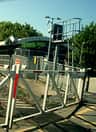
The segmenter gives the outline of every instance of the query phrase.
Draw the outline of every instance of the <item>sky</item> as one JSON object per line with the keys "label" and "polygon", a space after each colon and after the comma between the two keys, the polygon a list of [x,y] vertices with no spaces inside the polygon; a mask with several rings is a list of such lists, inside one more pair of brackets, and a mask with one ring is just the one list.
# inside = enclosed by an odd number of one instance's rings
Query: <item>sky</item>
{"label": "sky", "polygon": [[47,34],[48,36],[48,30],[47,21],[45,18],[45,16],[55,17],[53,18],[59,17],[63,20],[65,20],[76,17],[82,18],[82,23],[83,25],[88,24],[93,21],[96,22],[96,0],[0,0],[0,21],[5,21],[18,22],[22,24],[28,23],[29,24],[42,33],[46,36]]}

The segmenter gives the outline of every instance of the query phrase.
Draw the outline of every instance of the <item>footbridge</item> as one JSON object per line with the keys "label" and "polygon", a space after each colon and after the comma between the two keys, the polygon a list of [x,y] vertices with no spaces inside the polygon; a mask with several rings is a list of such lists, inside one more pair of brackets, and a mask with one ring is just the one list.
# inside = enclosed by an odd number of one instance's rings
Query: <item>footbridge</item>
{"label": "footbridge", "polygon": [[[17,42],[14,44],[18,44],[17,45],[22,43],[23,42],[49,42],[49,37],[37,36],[30,37],[22,38],[15,39],[13,36],[11,36],[7,39],[10,40],[13,44],[13,42]],[[5,41],[1,41],[0,44],[0,46],[7,46],[8,45],[7,41],[8,42],[6,39]]]}

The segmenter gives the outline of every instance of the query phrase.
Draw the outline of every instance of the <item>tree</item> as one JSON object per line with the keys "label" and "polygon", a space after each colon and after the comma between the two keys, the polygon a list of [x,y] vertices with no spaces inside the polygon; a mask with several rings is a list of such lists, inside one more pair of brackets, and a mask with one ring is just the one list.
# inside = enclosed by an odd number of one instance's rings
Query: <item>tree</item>
{"label": "tree", "polygon": [[89,68],[93,68],[93,69],[95,68],[96,70],[96,60],[95,62],[96,54],[96,23],[93,22],[91,23],[90,24],[85,26],[80,33],[74,36],[72,40],[74,44],[73,48],[74,54],[74,61],[77,66],[78,64],[82,67]]}
{"label": "tree", "polygon": [[[12,44],[14,45],[12,45],[9,39],[10,36],[14,36],[16,38],[33,37],[31,36],[42,36],[42,34],[35,29],[30,25],[26,23],[27,24],[22,24],[15,22],[17,23],[13,23],[9,21],[5,22],[7,21],[2,21],[4,22],[0,22],[0,41],[6,40],[7,46],[4,46],[0,47],[0,54],[13,54],[14,51],[17,46],[17,45]],[[38,44],[36,43],[20,43],[22,44],[18,46],[20,47],[21,45],[21,48],[27,48],[38,47],[42,47],[42,44],[38,42]]]}
{"label": "tree", "polygon": [[34,36],[41,36],[42,34],[35,29],[30,25],[26,23],[27,24],[22,24],[15,22],[17,23],[14,23],[7,21],[8,22],[4,21],[2,22],[0,22],[0,41],[7,39],[10,35],[12,35],[17,38],[20,38]]}

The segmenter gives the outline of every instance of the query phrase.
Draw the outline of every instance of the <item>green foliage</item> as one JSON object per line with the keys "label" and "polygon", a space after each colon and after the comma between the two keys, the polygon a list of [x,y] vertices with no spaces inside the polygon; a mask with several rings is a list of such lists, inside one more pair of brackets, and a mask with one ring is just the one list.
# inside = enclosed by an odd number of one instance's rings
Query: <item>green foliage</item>
{"label": "green foliage", "polygon": [[90,24],[85,26],[85,28],[83,28],[81,32],[74,37],[73,38],[74,47],[73,45],[74,56],[74,61],[77,66],[78,64],[82,67],[91,68],[96,68],[96,60],[95,62],[96,54],[96,23],[93,22],[91,23]]}
{"label": "green foliage", "polygon": [[35,29],[33,27],[26,23],[27,24],[22,24],[15,22],[17,23],[12,23],[8,21],[9,22],[7,22],[3,21],[5,22],[0,22],[0,41],[7,39],[9,36],[13,35],[15,37],[20,38],[34,36],[41,36],[42,34]]}
{"label": "green foliage", "polygon": [[[8,40],[8,37],[12,35],[16,38],[33,37],[31,36],[42,36],[42,34],[35,29],[30,25],[26,23],[27,24],[22,24],[15,22],[17,23],[13,23],[8,21],[7,22],[3,21],[5,22],[0,22],[0,41],[5,40],[9,41]],[[44,43],[42,44],[38,42],[34,43],[36,42],[32,43],[25,43],[21,44],[21,47],[24,48],[35,48],[44,46]],[[11,42],[6,42],[9,43]]]}
{"label": "green foliage", "polygon": [[46,45],[45,42],[31,42],[29,43],[22,43],[21,47],[24,48],[31,48],[29,49],[33,48],[37,48],[44,47]]}

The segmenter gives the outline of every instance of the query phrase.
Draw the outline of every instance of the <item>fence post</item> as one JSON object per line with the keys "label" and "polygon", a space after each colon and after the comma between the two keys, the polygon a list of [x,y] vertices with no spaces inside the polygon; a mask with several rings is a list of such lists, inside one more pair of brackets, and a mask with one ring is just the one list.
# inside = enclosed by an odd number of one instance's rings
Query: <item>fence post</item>
{"label": "fence post", "polygon": [[[7,127],[8,130],[9,128],[9,122],[11,109],[12,99],[13,86],[14,80],[13,78],[14,74],[12,73],[10,80],[10,84],[9,91],[8,100],[7,109],[6,113],[5,124]],[[12,68],[12,72],[16,71],[15,70],[15,65],[13,65]]]}
{"label": "fence post", "polygon": [[[78,89],[77,90],[80,101],[82,97],[83,86],[83,83],[84,79],[80,78],[78,84]],[[80,72],[85,72],[85,69],[80,69]]]}
{"label": "fence post", "polygon": [[17,87],[19,79],[20,63],[20,59],[16,59],[15,63],[16,67],[16,71],[14,80],[13,89],[12,101],[11,108],[10,116],[9,127],[10,129],[12,126],[13,118],[14,108],[15,110],[16,97]]}
{"label": "fence post", "polygon": [[66,105],[67,98],[68,90],[70,82],[70,76],[68,72],[67,74],[67,78],[65,91],[64,98],[64,105]]}
{"label": "fence post", "polygon": [[44,96],[43,105],[42,108],[44,112],[46,108],[45,109],[47,99],[48,91],[50,78],[49,73],[47,73],[47,74],[46,87],[45,86]]}

